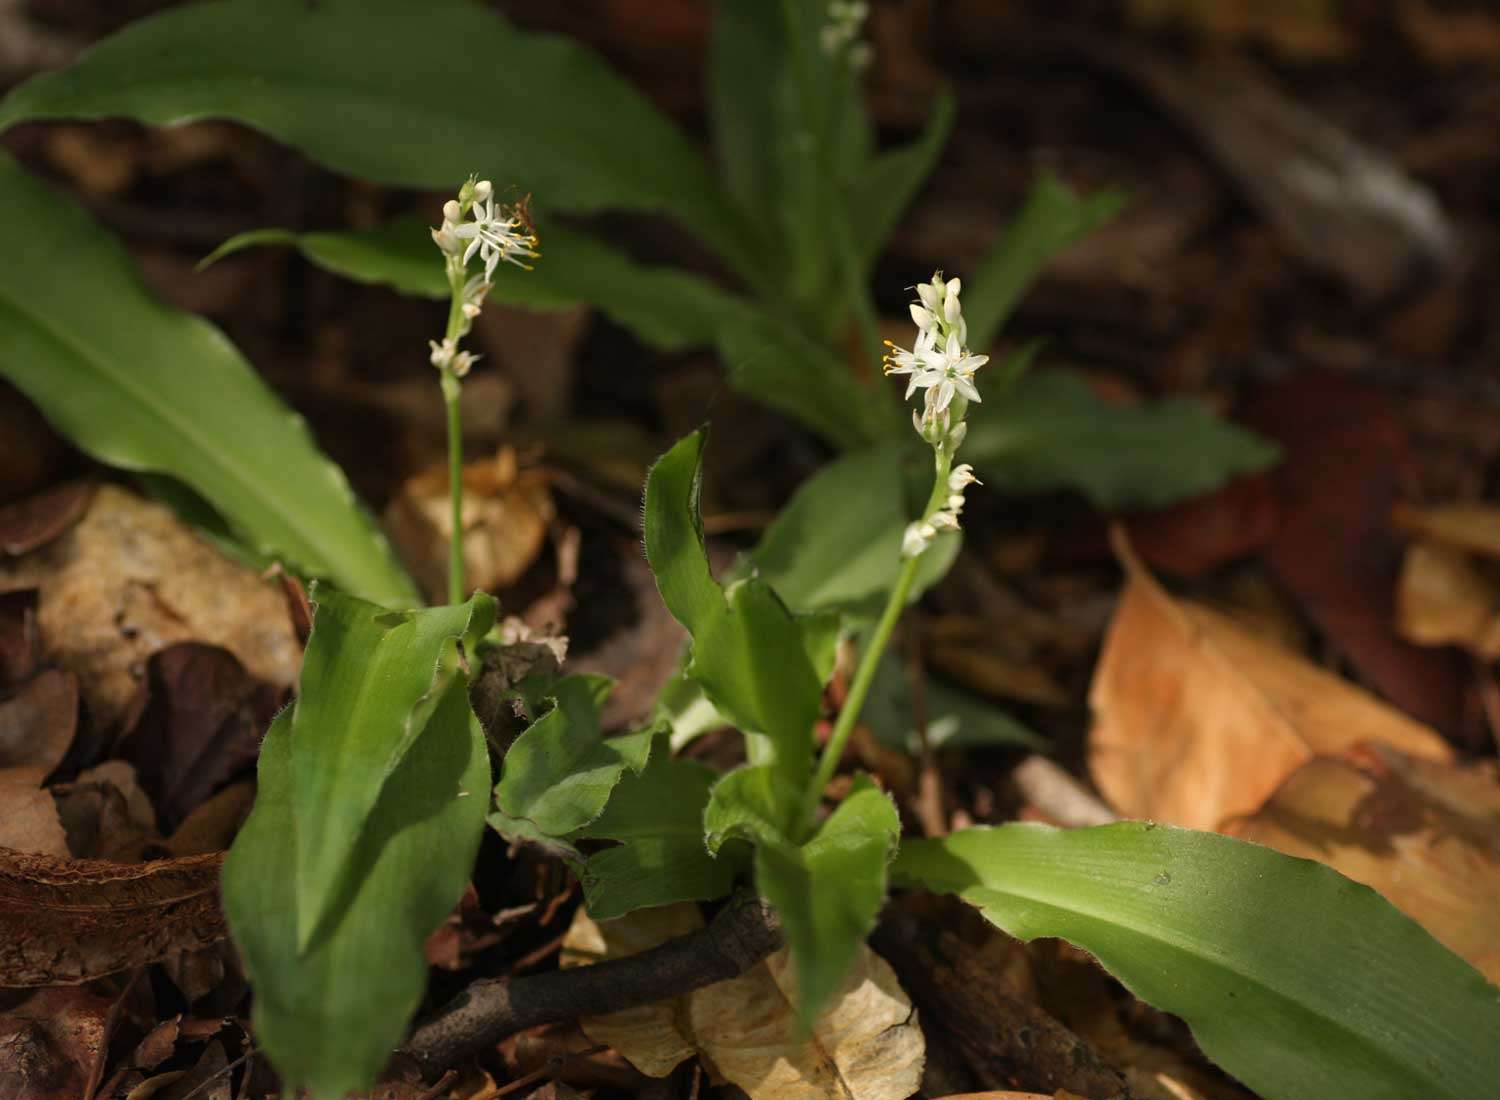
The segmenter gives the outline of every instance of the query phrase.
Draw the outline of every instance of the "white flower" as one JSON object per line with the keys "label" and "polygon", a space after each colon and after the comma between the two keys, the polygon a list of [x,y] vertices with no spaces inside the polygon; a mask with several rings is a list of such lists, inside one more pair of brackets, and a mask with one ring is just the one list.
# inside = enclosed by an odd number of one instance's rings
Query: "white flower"
{"label": "white flower", "polygon": [[948,497],[947,504],[947,509],[956,515],[961,515],[965,504],[965,499],[963,495],[956,493]]}
{"label": "white flower", "polygon": [[960,493],[969,485],[980,483],[974,475],[970,464],[964,463],[953,468],[948,478],[948,486],[951,492]]}
{"label": "white flower", "polygon": [[463,263],[467,264],[477,250],[485,263],[485,280],[490,281],[499,262],[504,260],[528,269],[522,258],[536,257],[536,236],[522,230],[522,219],[503,207],[497,211],[492,194],[482,203],[475,201],[470,212],[474,220],[458,225],[454,232],[460,238],[470,242],[462,255]]}
{"label": "white flower", "polygon": [[[888,350],[884,362],[884,371],[885,375],[910,374],[922,368],[925,354],[933,350],[937,336],[936,328],[927,328],[920,331],[912,350],[903,349],[888,340],[884,342]],[[909,388],[906,396],[909,399],[913,390]]]}
{"label": "white flower", "polygon": [[959,518],[953,513],[945,510],[941,510],[931,515],[927,525],[937,531],[954,530],[959,530]]}
{"label": "white flower", "polygon": [[951,331],[941,351],[931,346],[921,357],[922,369],[913,373],[910,390],[920,388],[928,390],[927,401],[936,412],[946,411],[956,393],[975,403],[982,401],[973,381],[973,373],[988,362],[988,356],[971,354],[963,345],[958,333]]}
{"label": "white flower", "polygon": [[431,364],[440,370],[450,368],[457,353],[456,341],[450,339],[444,339],[441,343],[429,340]]}
{"label": "white flower", "polygon": [[929,526],[919,522],[913,522],[907,526],[903,535],[901,551],[902,555],[909,558],[918,556],[926,549],[936,531]]}

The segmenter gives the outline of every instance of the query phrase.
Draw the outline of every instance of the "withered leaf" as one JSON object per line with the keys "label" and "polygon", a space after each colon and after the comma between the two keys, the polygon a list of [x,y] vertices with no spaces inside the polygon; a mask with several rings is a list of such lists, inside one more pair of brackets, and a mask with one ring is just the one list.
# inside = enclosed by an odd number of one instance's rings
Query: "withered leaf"
{"label": "withered leaf", "polygon": [[[745,1091],[752,1100],[905,1100],[920,1088],[926,1046],[912,1007],[889,965],[864,944],[843,990],[815,1020],[809,1036],[799,1036],[792,968],[785,948],[743,975],[641,1010],[581,1021],[590,1038],[609,1044],[640,1070],[660,1076],[696,1052],[722,1077]],[[702,925],[695,905],[683,904],[641,911],[597,925],[580,909],[568,934],[574,959],[636,953]]]}
{"label": "withered leaf", "polygon": [[67,859],[0,849],[0,987],[74,984],[156,961],[171,953],[212,943],[226,935],[218,900],[218,875],[223,853],[135,864]]}
{"label": "withered leaf", "polygon": [[96,487],[90,480],[68,482],[0,508],[0,552],[14,556],[29,552],[60,536],[86,513]]}
{"label": "withered leaf", "polygon": [[1089,768],[1096,785],[1119,813],[1211,830],[1227,818],[1255,812],[1289,773],[1316,755],[1337,754],[1360,741],[1382,741],[1412,754],[1436,760],[1449,760],[1452,752],[1440,736],[1382,702],[1295,655],[1257,637],[1227,617],[1188,602],[1174,600],[1133,557],[1122,539],[1116,544],[1129,576],[1095,673],[1090,696],[1095,718],[1089,741]]}
{"label": "withered leaf", "polygon": [[1500,981],[1500,944],[1493,932],[1500,915],[1500,771],[1493,760],[1470,768],[1406,756],[1389,748],[1371,745],[1355,748],[1341,757],[1317,757],[1291,775],[1257,814],[1228,823],[1224,831],[1291,854],[1324,862],[1348,877],[1372,887],[1496,983]]}
{"label": "withered leaf", "polygon": [[1421,645],[1459,645],[1482,658],[1492,660],[1500,656],[1500,575],[1462,550],[1439,542],[1419,541],[1408,548],[1398,584],[1396,610],[1398,632],[1406,639]]}
{"label": "withered leaf", "polygon": [[46,669],[37,674],[10,698],[0,703],[0,768],[27,766],[40,768],[44,774],[52,772],[64,759],[76,733],[79,695],[77,679],[72,673],[58,669]]}
{"label": "withered leaf", "polygon": [[86,703],[101,727],[114,726],[135,696],[140,672],[148,656],[178,641],[196,641],[228,648],[255,677],[288,691],[296,679],[301,652],[279,590],[195,536],[164,508],[111,485],[100,486],[84,518],[63,536],[11,562],[0,560],[0,589],[39,588],[38,623],[44,659],[76,672]]}
{"label": "withered leaf", "polygon": [[14,1008],[0,1016],[0,1096],[44,1100],[74,1100],[85,1095],[96,1081],[108,1045],[111,1022],[111,1001],[83,989],[43,989],[32,994]]}
{"label": "withered leaf", "polygon": [[66,833],[52,793],[40,786],[45,774],[42,769],[30,767],[0,769],[0,848],[65,858],[69,853]]}

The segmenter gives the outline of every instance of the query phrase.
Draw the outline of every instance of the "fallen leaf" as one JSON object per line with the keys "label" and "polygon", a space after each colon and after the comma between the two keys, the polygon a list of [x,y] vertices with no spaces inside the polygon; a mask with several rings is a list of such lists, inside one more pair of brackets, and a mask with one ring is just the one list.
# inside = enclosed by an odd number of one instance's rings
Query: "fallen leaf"
{"label": "fallen leaf", "polygon": [[15,695],[0,704],[0,769],[24,766],[40,768],[44,775],[49,774],[62,762],[73,741],[77,725],[79,696],[77,679],[72,673],[58,669],[45,669],[19,689]]}
{"label": "fallen leaf", "polygon": [[18,853],[34,853],[63,858],[69,855],[66,831],[61,821],[56,803],[51,792],[40,787],[46,772],[36,767],[17,767],[0,770],[0,849],[10,849]]}
{"label": "fallen leaf", "polygon": [[[536,470],[519,470],[513,449],[503,448],[492,458],[464,466],[462,525],[466,584],[471,589],[497,591],[513,583],[531,566],[543,548],[555,510],[545,477]],[[440,602],[446,599],[449,544],[452,527],[447,466],[434,467],[405,482],[385,511],[384,526],[403,560],[429,597]]]}
{"label": "fallen leaf", "polygon": [[193,642],[181,642],[150,656],[141,692],[124,720],[127,731],[116,746],[118,753],[138,766],[141,779],[169,826],[180,822],[228,780],[252,767],[258,755],[261,736],[283,703],[284,692],[251,676],[229,650]]}
{"label": "fallen leaf", "polygon": [[1314,756],[1336,754],[1362,740],[1382,741],[1418,756],[1448,761],[1452,752],[1439,735],[1350,684],[1252,634],[1225,616],[1168,595],[1135,558],[1122,536],[1116,534],[1116,550],[1127,571],[1127,584],[1106,638],[1091,690],[1094,724],[1089,737],[1089,767],[1096,786],[1120,814],[1205,829],[1216,829],[1226,818],[1254,813],[1290,773]]}
{"label": "fallen leaf", "polygon": [[1487,569],[1463,551],[1441,543],[1421,541],[1409,546],[1401,571],[1396,598],[1396,624],[1402,637],[1421,646],[1458,645],[1489,661],[1500,656],[1500,577],[1493,568]]}
{"label": "fallen leaf", "polygon": [[1399,503],[1390,510],[1391,523],[1398,529],[1412,536],[1491,559],[1500,560],[1500,507],[1487,504],[1462,502],[1428,507],[1417,507]]}
{"label": "fallen leaf", "polygon": [[36,671],[40,655],[40,644],[36,622],[37,590],[24,588],[10,591],[0,591],[0,688],[10,687],[30,679]]}
{"label": "fallen leaf", "polygon": [[1417,647],[1399,638],[1394,630],[1394,595],[1402,549],[1389,527],[1390,514],[1412,466],[1412,444],[1393,395],[1374,386],[1334,375],[1300,374],[1262,389],[1250,402],[1243,417],[1249,425],[1282,445],[1284,461],[1273,474],[1282,523],[1262,556],[1276,576],[1371,686],[1417,719],[1451,735],[1462,727],[1463,666],[1455,654]]}
{"label": "fallen leaf", "polygon": [[75,857],[130,863],[139,862],[160,845],[156,814],[151,800],[138,782],[134,767],[124,760],[110,760],[79,774],[74,782],[53,788],[60,818],[67,833],[69,854]]}
{"label": "fallen leaf", "polygon": [[223,853],[134,864],[69,859],[0,849],[0,987],[74,984],[153,962],[175,952],[212,943],[226,934],[218,899],[218,876]]}
{"label": "fallen leaf", "polygon": [[[579,1022],[590,1039],[618,1050],[637,1069],[650,1077],[665,1077],[681,1062],[698,1052],[685,1033],[684,998],[678,997],[599,1017],[586,1017]],[[616,919],[594,922],[580,906],[563,941],[560,965],[565,968],[587,965],[607,959],[636,954],[703,927],[704,922],[696,904],[683,903],[637,911]]]}
{"label": "fallen leaf", "polygon": [[177,829],[162,844],[172,856],[180,857],[213,853],[227,849],[249,813],[255,798],[255,782],[247,779],[223,789],[194,809]]}
{"label": "fallen leaf", "polygon": [[222,1044],[217,1040],[211,1040],[194,1066],[156,1095],[163,1100],[231,1100],[231,1080],[228,1071],[228,1059]]}
{"label": "fallen leaf", "polygon": [[[914,1011],[889,966],[864,945],[844,988],[812,1024],[811,1035],[799,1040],[790,957],[783,948],[743,975],[643,1009],[580,1021],[590,1038],[613,1047],[642,1072],[663,1077],[680,1062],[698,1052],[724,1080],[740,1087],[754,1100],[905,1100],[920,1088],[926,1046]],[[569,955],[577,966],[585,959],[634,954],[703,925],[696,906],[684,902],[595,924],[581,908],[569,932]]]}
{"label": "fallen leaf", "polygon": [[46,989],[37,991],[0,1016],[0,1096],[28,1100],[79,1100],[98,1081],[109,1038],[112,1001],[83,989]]}
{"label": "fallen leaf", "polygon": [[76,672],[88,708],[102,727],[118,722],[135,696],[146,657],[176,642],[195,641],[227,648],[255,677],[288,691],[295,682],[301,654],[280,591],[195,536],[166,509],[112,485],[100,486],[85,517],[64,536],[10,563],[0,562],[0,589],[39,588],[38,624],[44,659]]}
{"label": "fallen leaf", "polygon": [[1342,756],[1311,759],[1288,778],[1256,814],[1227,823],[1224,831],[1296,856],[1317,860],[1376,890],[1488,977],[1500,983],[1500,943],[1493,932],[1500,917],[1500,766],[1494,761],[1467,767],[1410,757],[1380,745],[1354,747]]}
{"label": "fallen leaf", "polygon": [[13,556],[27,553],[58,537],[81,519],[89,507],[96,486],[90,481],[84,480],[65,483],[4,507],[0,507],[0,552]]}
{"label": "fallen leaf", "polygon": [[131,1057],[131,1066],[146,1070],[151,1070],[171,1056],[175,1051],[178,1038],[181,1032],[181,1014],[179,1013],[157,1024],[137,1045]]}

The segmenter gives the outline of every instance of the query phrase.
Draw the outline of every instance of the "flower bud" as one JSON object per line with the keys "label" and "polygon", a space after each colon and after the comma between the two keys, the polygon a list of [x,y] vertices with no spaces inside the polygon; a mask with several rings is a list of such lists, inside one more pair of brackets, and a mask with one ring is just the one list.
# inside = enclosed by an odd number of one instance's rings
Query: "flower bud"
{"label": "flower bud", "polygon": [[924,530],[929,530],[925,525],[915,522],[908,525],[903,534],[901,552],[904,557],[912,558],[918,556],[926,549],[930,542],[932,536],[924,534]]}
{"label": "flower bud", "polygon": [[925,330],[933,326],[936,322],[936,316],[931,310],[913,301],[909,306],[910,314],[914,323],[921,329]]}
{"label": "flower bud", "polygon": [[960,494],[954,494],[949,496],[947,503],[947,509],[956,515],[961,515],[965,504],[965,498]]}
{"label": "flower bud", "polygon": [[475,184],[474,193],[474,199],[478,202],[484,202],[489,198],[493,190],[491,180],[480,180]]}
{"label": "flower bud", "polygon": [[444,203],[442,210],[445,222],[454,223],[458,223],[462,216],[461,205],[457,200],[451,199]]}
{"label": "flower bud", "polygon": [[968,485],[978,483],[978,479],[973,474],[971,464],[964,463],[953,468],[948,478],[948,488],[954,492],[962,492]]}

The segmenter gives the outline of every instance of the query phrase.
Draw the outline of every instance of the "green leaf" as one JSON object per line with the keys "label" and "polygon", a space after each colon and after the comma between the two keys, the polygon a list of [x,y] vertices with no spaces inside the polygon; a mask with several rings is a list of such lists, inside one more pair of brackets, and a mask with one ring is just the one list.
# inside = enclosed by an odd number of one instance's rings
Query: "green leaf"
{"label": "green leaf", "polygon": [[767,585],[751,577],[722,589],[711,575],[703,540],[699,507],[701,457],[707,431],[700,430],[682,439],[658,461],[647,477],[644,511],[646,553],[666,606],[692,635],[692,656],[686,672],[702,686],[716,707],[744,731],[766,734],[774,748],[781,812],[793,814],[812,766],[812,727],[819,714],[822,685],[809,650],[827,648],[811,642],[827,637],[827,621],[814,622],[812,638]]}
{"label": "green leaf", "polygon": [[687,900],[707,900],[727,895],[747,860],[744,846],[733,842],[711,855],[705,846],[703,819],[711,788],[719,777],[713,769],[693,761],[671,759],[667,734],[659,734],[644,772],[625,776],[613,792],[602,815],[572,835],[577,838],[608,839],[622,842],[590,855],[575,867],[584,889],[589,914],[597,920],[619,916],[633,910]]}
{"label": "green leaf", "polygon": [[[777,100],[785,98],[782,56],[784,29],[778,3],[761,0],[718,0],[714,5],[709,63],[709,100],[716,150],[726,188],[746,213],[782,215],[776,199],[780,189],[776,151],[784,138],[781,126],[786,107]],[[779,234],[768,228],[762,235],[767,242]]]}
{"label": "green leaf", "polygon": [[501,834],[567,838],[599,817],[626,770],[639,774],[647,763],[655,731],[651,729],[606,739],[599,726],[599,710],[614,685],[606,677],[568,676],[553,685],[553,706],[516,739],[506,754],[501,777],[495,789],[496,811],[489,820]]}
{"label": "green leaf", "polygon": [[[640,264],[580,230],[548,221],[539,230],[544,255],[529,272],[504,264],[497,270],[490,300],[529,309],[550,310],[588,303],[638,336],[644,343],[668,351],[711,345],[723,326],[739,323],[753,314],[752,304],[698,277],[672,268]],[[441,259],[422,218],[403,217],[370,229],[300,233],[277,229],[254,230],[227,240],[203,262],[208,263],[246,248],[267,245],[286,245],[298,248],[307,259],[320,267],[356,281],[387,286],[403,294],[446,300],[450,293]]]}
{"label": "green leaf", "polygon": [[[904,530],[931,492],[933,475],[931,450],[888,444],[845,454],[802,484],[749,556],[759,575],[795,613],[835,612],[867,619],[878,617],[902,567],[901,543]],[[959,551],[961,535],[944,533],[920,561],[919,574],[910,594],[912,603],[947,573]]]}
{"label": "green leaf", "polygon": [[[988,700],[929,676],[923,683],[924,708],[927,721],[927,743],[932,748],[1022,747],[1046,751],[1049,742]],[[861,716],[881,743],[914,754],[921,750],[910,683],[898,655],[888,650],[883,656]]]}
{"label": "green leaf", "polygon": [[862,262],[866,270],[873,264],[899,223],[901,217],[934,169],[949,136],[956,113],[956,103],[951,93],[945,89],[940,94],[922,135],[913,143],[878,154],[852,183],[848,199],[853,236],[859,246]]}
{"label": "green leaf", "polygon": [[821,344],[767,315],[732,324],[720,331],[716,346],[729,372],[730,384],[745,394],[796,419],[840,449],[852,449],[893,436],[902,427],[902,414],[883,387],[861,385],[838,356]]}
{"label": "green leaf", "polygon": [[808,1027],[832,993],[838,989],[886,898],[888,866],[900,836],[900,819],[892,801],[865,777],[858,777],[851,792],[805,844],[792,844],[770,816],[776,805],[775,776],[766,768],[743,768],[726,776],[714,789],[704,823],[711,850],[733,839],[746,839],[755,845],[754,866],[758,890],[774,905],[783,925],[797,976],[799,1017]]}
{"label": "green leaf", "polygon": [[261,750],[256,802],[224,865],[222,886],[225,914],[254,990],[254,1023],[257,1042],[269,1055],[289,1096],[301,1085],[328,1100],[368,1087],[389,1059],[423,994],[428,969],[422,945],[459,899],[477,857],[490,779],[486,741],[469,708],[464,682],[451,683],[416,746],[397,767],[370,816],[353,857],[350,878],[355,885],[318,940],[306,953],[298,951],[299,906],[296,885],[297,819],[293,807],[291,711],[284,711],[268,732]]}
{"label": "green leaf", "polygon": [[1278,449],[1248,430],[1221,420],[1191,400],[1172,399],[1134,407],[1114,406],[1098,399],[1083,379],[1065,372],[1044,372],[1025,375],[1001,399],[971,408],[964,458],[972,463],[988,486],[1002,491],[1031,492],[1070,489],[1080,491],[1101,508],[1160,507],[1213,489],[1233,477],[1267,468],[1278,459]]}
{"label": "green leaf", "polygon": [[369,517],[358,506],[343,474],[318,450],[304,423],[267,388],[217,328],[150,298],[121,247],[80,209],[50,193],[0,151],[0,220],[8,252],[0,276],[0,373],[30,397],[59,431],[101,462],[130,470],[170,474],[213,505],[253,550],[382,603],[415,603],[420,598]]}
{"label": "green leaf", "polygon": [[743,218],[725,201],[705,163],[681,132],[592,53],[565,37],[519,31],[482,6],[462,0],[257,0],[219,0],[179,8],[127,26],[65,69],[36,76],[0,102],[0,129],[36,119],[126,117],[162,126],[204,118],[226,118],[260,129],[337,171],[390,184],[452,192],[473,171],[489,177],[502,189],[514,185],[550,210],[594,211],[611,207],[672,213],[751,279],[768,275],[768,263]]}
{"label": "green leaf", "polygon": [[354,882],[350,867],[370,816],[384,790],[454,683],[464,682],[458,645],[471,654],[494,620],[494,599],[478,592],[464,605],[396,613],[336,592],[314,590],[316,613],[300,676],[300,694],[290,717],[292,802],[297,821],[296,885],[299,947],[305,950]]}
{"label": "green leaf", "polygon": [[1334,1095],[1376,1100],[1470,1100],[1491,1094],[1500,1073],[1500,991],[1374,892],[1322,865],[1218,835],[1132,822],[1068,832],[1024,823],[905,843],[893,871],[897,881],[957,894],[980,908],[988,919],[1018,938],[1062,937],[1086,949],[1143,1000],[1186,1019],[1205,1053],[1267,1100],[1321,1100]]}
{"label": "green leaf", "polygon": [[1123,192],[1111,190],[1082,197],[1053,175],[1043,175],[1035,184],[1022,209],[978,269],[963,279],[963,310],[971,346],[983,350],[992,344],[1017,302],[1055,255],[1115,216],[1127,201]]}

